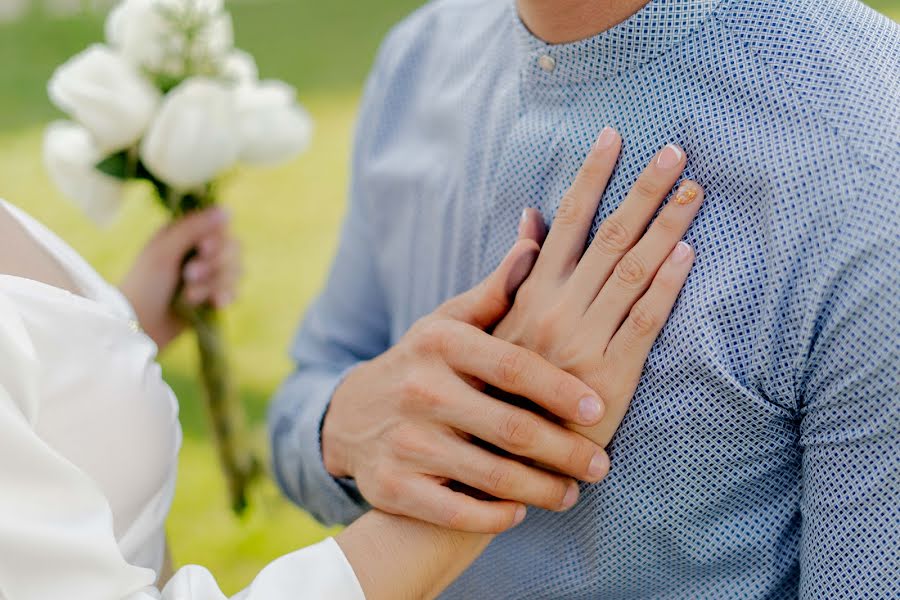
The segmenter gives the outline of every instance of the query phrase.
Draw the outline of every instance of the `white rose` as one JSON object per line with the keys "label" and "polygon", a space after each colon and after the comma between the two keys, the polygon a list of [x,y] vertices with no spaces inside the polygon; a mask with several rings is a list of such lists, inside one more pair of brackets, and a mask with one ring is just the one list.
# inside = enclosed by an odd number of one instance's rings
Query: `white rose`
{"label": "white rose", "polygon": [[235,118],[233,91],[220,81],[204,78],[191,78],[182,83],[167,95],[157,116],[151,125],[141,145],[141,157],[145,166],[158,178],[180,190],[190,190],[206,184],[222,171],[233,165],[237,159],[239,146],[234,124]]}
{"label": "white rose", "polygon": [[234,49],[226,58],[223,65],[223,75],[229,80],[239,85],[243,85],[256,83],[258,79],[258,69],[254,58],[248,53],[239,49]]}
{"label": "white rose", "polygon": [[50,177],[63,194],[80,206],[90,218],[101,224],[108,224],[117,213],[121,202],[123,185],[120,181],[97,170],[95,166],[103,157],[88,131],[79,125],[71,122],[59,121],[48,126],[44,138],[44,163]]}
{"label": "white rose", "polygon": [[93,45],[58,68],[52,76],[48,85],[48,92],[53,103],[90,131],[102,152],[109,153],[129,147],[141,137],[153,116],[160,99],[160,93],[130,65],[109,48],[102,45]]}
{"label": "white rose", "polygon": [[289,160],[306,149],[311,139],[313,126],[309,115],[296,101],[295,90],[283,82],[277,81],[264,81],[257,85],[240,86],[236,91],[237,129],[240,142],[240,159],[251,164],[273,164]]}
{"label": "white rose", "polygon": [[[109,43],[123,54],[130,62],[152,73],[180,77],[198,73],[209,74],[219,68],[233,48],[234,39],[232,19],[224,9],[222,0],[123,0],[110,14],[106,23],[106,36]],[[193,35],[190,46],[185,32],[187,27],[198,22],[203,25]]]}

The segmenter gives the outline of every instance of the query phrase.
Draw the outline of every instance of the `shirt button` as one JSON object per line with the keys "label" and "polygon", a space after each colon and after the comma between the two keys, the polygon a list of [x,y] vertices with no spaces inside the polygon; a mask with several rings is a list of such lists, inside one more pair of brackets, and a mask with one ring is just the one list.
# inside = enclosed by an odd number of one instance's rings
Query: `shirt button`
{"label": "shirt button", "polygon": [[552,57],[546,54],[539,57],[538,64],[543,71],[548,72],[552,72],[555,68],[556,64],[556,60]]}

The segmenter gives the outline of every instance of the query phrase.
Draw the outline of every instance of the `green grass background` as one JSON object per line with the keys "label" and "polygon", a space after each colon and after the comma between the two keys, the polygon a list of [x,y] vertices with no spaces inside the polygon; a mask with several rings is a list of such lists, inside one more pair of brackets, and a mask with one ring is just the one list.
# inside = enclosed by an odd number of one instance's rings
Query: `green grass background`
{"label": "green grass background", "polygon": [[[267,399],[291,366],[285,352],[301,312],[320,287],[336,243],[336,235],[344,205],[351,135],[361,86],[381,38],[392,24],[421,3],[417,0],[235,0],[229,3],[235,20],[238,45],[255,54],[263,76],[282,78],[297,86],[302,99],[316,120],[316,135],[310,152],[292,163],[276,169],[239,169],[224,186],[224,200],[233,211],[235,228],[245,247],[246,276],[239,301],[227,318],[236,376],[253,420],[255,443],[265,451],[264,417]],[[45,84],[54,67],[102,35],[102,17],[92,14],[66,19],[50,18],[36,11],[15,24],[0,25],[0,196],[20,205],[58,232],[114,282],[122,275],[143,242],[163,219],[142,188],[133,188],[122,216],[108,232],[96,229],[51,186],[42,168],[40,147],[42,127],[57,115],[46,99]],[[185,438],[180,464],[180,481],[168,528],[176,564],[195,563],[210,567],[228,594],[243,588],[266,563],[282,554],[322,539],[329,532],[281,498],[273,484],[265,483],[254,494],[254,511],[239,521],[230,513],[206,428],[194,378],[195,362],[189,339],[176,343],[162,358],[166,376],[180,397]],[[869,4],[900,21],[900,0],[872,0]]]}

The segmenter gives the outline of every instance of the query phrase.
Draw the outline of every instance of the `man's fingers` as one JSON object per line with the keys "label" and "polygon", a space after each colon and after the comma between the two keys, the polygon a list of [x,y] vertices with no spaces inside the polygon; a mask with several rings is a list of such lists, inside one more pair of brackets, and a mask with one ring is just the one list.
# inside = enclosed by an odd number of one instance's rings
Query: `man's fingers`
{"label": "man's fingers", "polygon": [[529,275],[536,261],[540,248],[534,240],[522,239],[516,242],[498,267],[484,280],[472,289],[449,300],[437,309],[433,314],[445,316],[451,319],[472,325],[483,330],[491,327],[506,314],[511,305],[513,295]]}
{"label": "man's fingers", "polygon": [[650,287],[644,295],[632,308],[628,316],[611,341],[606,353],[617,358],[623,364],[643,365],[657,337],[668,318],[692,267],[695,255],[692,248],[686,242],[679,242],[658,271]]}
{"label": "man's fingers", "polygon": [[632,307],[648,288],[657,271],[690,226],[699,209],[703,199],[703,189],[693,181],[684,181],[674,196],[656,218],[648,231],[631,250],[624,255],[586,313],[589,325],[605,339],[610,339]]}
{"label": "man's fingers", "polygon": [[399,513],[449,529],[469,532],[494,534],[503,532],[521,523],[526,514],[526,506],[515,502],[499,500],[478,500],[464,493],[451,490],[435,479],[427,476],[418,476],[404,481],[393,504]]}
{"label": "man's fingers", "polygon": [[642,173],[622,203],[613,214],[600,224],[598,230],[575,270],[568,284],[577,290],[575,295],[587,300],[581,308],[586,311],[597,294],[609,278],[622,257],[637,241],[645,231],[649,222],[683,171],[685,160],[684,152],[677,146],[670,144],[661,150]]}
{"label": "man's fingers", "polygon": [[597,423],[603,416],[603,404],[592,389],[578,378],[553,365],[536,353],[499,339],[479,330],[461,323],[448,322],[443,324],[446,343],[440,344],[440,349],[448,365],[459,373],[472,376],[487,384],[513,395],[524,397],[549,411],[564,421],[587,425]]}
{"label": "man's fingers", "polygon": [[583,254],[586,240],[602,196],[616,163],[621,146],[621,138],[617,132],[608,126],[601,133],[586,158],[573,183],[560,203],[536,267],[537,272],[555,277],[567,277],[575,267]]}
{"label": "man's fingers", "polygon": [[447,435],[454,437],[446,447],[448,451],[437,456],[437,467],[441,473],[454,480],[497,498],[519,502],[553,511],[565,511],[576,504],[579,494],[578,485],[573,479],[549,472],[534,466],[529,466],[513,459],[500,456],[463,440],[452,434]]}
{"label": "man's fingers", "polygon": [[532,412],[474,390],[459,379],[444,386],[447,395],[453,397],[455,401],[433,409],[442,422],[516,456],[536,462],[565,475],[589,482],[599,481],[608,473],[609,460],[604,450],[583,437],[547,419]]}

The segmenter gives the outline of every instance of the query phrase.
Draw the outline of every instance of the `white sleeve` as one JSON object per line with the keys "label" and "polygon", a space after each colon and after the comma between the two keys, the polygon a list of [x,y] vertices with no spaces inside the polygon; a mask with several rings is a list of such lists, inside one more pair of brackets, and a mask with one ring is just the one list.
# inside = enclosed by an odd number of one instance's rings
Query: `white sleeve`
{"label": "white sleeve", "polygon": [[[162,593],[152,586],[157,576],[153,571],[130,565],[123,557],[114,536],[112,515],[108,502],[90,478],[43,441],[33,429],[39,411],[37,388],[39,376],[34,348],[14,304],[0,292],[0,598],[7,600],[214,600],[226,600],[209,572],[196,566],[180,570]],[[315,546],[282,557],[265,568],[249,588],[235,598],[242,600],[364,600],[364,595],[350,565],[334,540],[330,539]]]}

